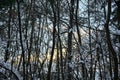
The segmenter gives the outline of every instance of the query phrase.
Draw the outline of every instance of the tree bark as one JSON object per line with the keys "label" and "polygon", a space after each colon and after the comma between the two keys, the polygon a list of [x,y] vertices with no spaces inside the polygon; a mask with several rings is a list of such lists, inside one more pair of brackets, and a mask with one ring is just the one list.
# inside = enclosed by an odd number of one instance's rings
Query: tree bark
{"label": "tree bark", "polygon": [[53,11],[54,18],[53,25],[53,35],[52,36],[53,38],[52,43],[53,41],[52,45],[52,49],[51,53],[50,60],[48,67],[47,80],[51,80],[51,70],[53,58],[55,46],[55,41],[56,29],[56,12],[55,12],[53,4],[51,2],[51,6]]}
{"label": "tree bark", "polygon": [[112,57],[114,61],[114,67],[113,65],[114,75],[114,80],[118,80],[118,62],[117,55],[111,43],[110,35],[109,26],[110,19],[111,11],[111,0],[108,0],[108,12],[106,21],[105,26],[106,31],[106,35],[108,47],[110,49]]}
{"label": "tree bark", "polygon": [[8,27],[8,36],[7,47],[5,52],[4,61],[6,62],[9,58],[10,52],[9,54],[10,43],[11,31],[11,23],[10,25],[11,21],[11,17],[12,13],[11,15],[12,3],[9,8],[9,14]]}
{"label": "tree bark", "polygon": [[17,6],[18,16],[18,20],[19,32],[20,42],[22,51],[23,63],[23,80],[26,80],[26,76],[24,75],[26,75],[25,66],[25,57],[23,44],[23,40],[22,33],[21,20],[20,7],[20,2],[21,1],[17,0]]}
{"label": "tree bark", "polygon": [[70,26],[68,28],[68,71],[67,75],[68,73],[67,80],[72,80],[72,66],[71,68],[72,62],[71,63],[72,57],[72,37],[73,25],[73,21],[74,7],[74,0],[71,0],[70,3],[71,7],[70,5],[70,24],[69,22]]}

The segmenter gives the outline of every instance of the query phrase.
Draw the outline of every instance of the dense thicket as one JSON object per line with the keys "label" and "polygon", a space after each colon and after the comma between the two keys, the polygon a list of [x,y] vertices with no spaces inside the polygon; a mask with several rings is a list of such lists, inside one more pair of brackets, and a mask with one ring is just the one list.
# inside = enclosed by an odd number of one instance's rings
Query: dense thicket
{"label": "dense thicket", "polygon": [[118,0],[0,0],[0,58],[1,59],[0,66],[0,79],[12,79],[19,80],[17,79],[30,80],[119,80],[120,74],[120,34],[120,5],[119,7],[120,1]]}

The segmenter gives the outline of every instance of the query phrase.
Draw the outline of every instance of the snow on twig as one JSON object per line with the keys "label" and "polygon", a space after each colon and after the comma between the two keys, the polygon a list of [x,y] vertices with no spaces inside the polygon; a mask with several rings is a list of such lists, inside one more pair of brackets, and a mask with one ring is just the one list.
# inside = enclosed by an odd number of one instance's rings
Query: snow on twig
{"label": "snow on twig", "polygon": [[[23,79],[19,73],[14,67],[11,69],[11,64],[7,62],[5,63],[4,61],[0,60],[0,66],[4,68],[7,70],[11,71],[16,76],[16,78],[18,78],[18,80],[23,80]],[[1,70],[1,69],[0,70]],[[1,72],[2,72],[2,71]]]}
{"label": "snow on twig", "polygon": [[120,35],[120,30],[116,30],[112,32],[112,33],[116,35]]}

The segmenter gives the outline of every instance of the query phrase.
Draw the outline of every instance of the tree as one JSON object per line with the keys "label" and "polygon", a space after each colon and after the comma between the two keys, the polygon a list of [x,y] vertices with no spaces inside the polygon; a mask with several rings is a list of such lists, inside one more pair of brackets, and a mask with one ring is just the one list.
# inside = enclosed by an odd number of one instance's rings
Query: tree
{"label": "tree", "polygon": [[4,7],[6,7],[10,6],[10,5],[15,3],[15,0],[8,0],[10,1],[6,0],[0,0],[0,9]]}
{"label": "tree", "polygon": [[107,42],[109,48],[111,52],[112,58],[113,56],[114,64],[114,80],[118,80],[118,61],[116,53],[111,43],[110,35],[109,28],[109,24],[111,12],[111,0],[109,0],[108,3],[108,10],[107,19],[105,25],[106,32]]}
{"label": "tree", "polygon": [[[10,73],[11,77],[16,79],[14,72],[12,68],[16,68],[18,72],[22,75],[23,79],[24,80],[32,79],[33,80],[39,79],[46,80],[85,80],[95,80],[99,78],[102,80],[105,79],[112,80],[112,79],[116,80],[120,77],[118,77],[120,57],[119,52],[119,42],[120,44],[119,38],[120,34],[119,33],[119,1],[117,0],[72,0],[27,0],[12,0],[5,0],[0,2],[0,50],[1,54],[0,55],[0,59],[2,59],[6,62],[4,64],[10,63],[11,69],[5,68],[4,69],[8,74],[0,73],[0,77],[8,78]],[[0,71],[3,70],[3,65],[1,62],[0,67],[1,65]],[[10,70],[13,72],[9,72]]]}

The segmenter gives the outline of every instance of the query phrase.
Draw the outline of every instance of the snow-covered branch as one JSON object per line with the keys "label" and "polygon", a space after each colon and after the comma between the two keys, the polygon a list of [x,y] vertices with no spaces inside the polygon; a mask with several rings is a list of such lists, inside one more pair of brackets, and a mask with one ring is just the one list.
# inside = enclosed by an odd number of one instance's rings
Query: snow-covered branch
{"label": "snow-covered branch", "polygon": [[[6,64],[4,61],[0,60],[0,66],[6,70],[7,70],[11,72],[12,72],[13,75],[19,80],[23,80],[23,79],[17,70],[13,67],[11,67],[10,63],[6,62]],[[0,72],[1,72],[3,71],[0,71]],[[3,69],[0,69],[1,70]],[[5,73],[3,73],[3,74],[4,74]]]}

